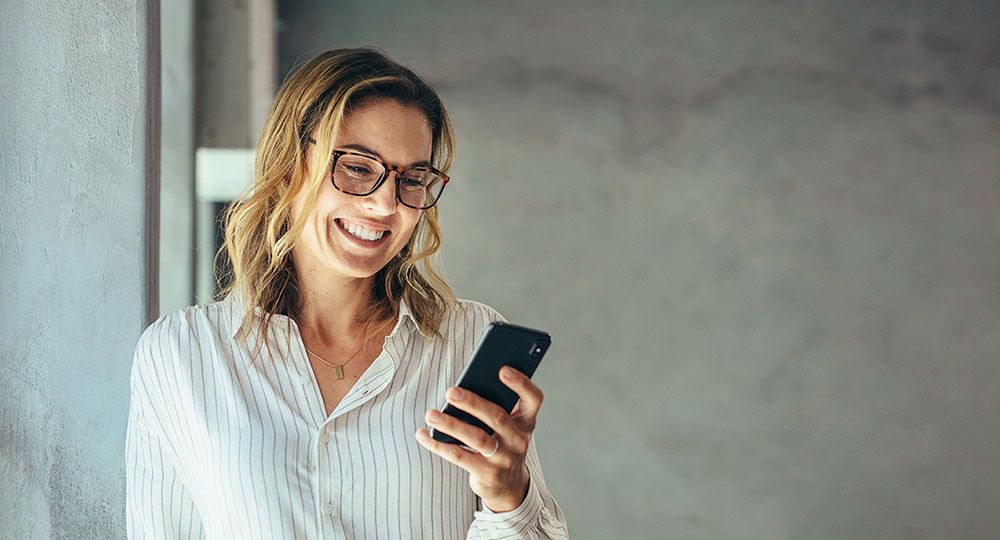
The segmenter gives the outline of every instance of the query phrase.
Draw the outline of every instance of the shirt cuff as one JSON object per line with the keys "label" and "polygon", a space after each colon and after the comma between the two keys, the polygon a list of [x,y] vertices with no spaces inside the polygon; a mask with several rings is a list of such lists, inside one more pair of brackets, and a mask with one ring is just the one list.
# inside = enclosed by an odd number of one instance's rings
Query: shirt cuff
{"label": "shirt cuff", "polygon": [[495,536],[507,536],[511,533],[519,534],[524,531],[526,527],[538,520],[540,512],[543,506],[541,496],[534,482],[529,476],[529,484],[526,497],[519,506],[512,510],[504,512],[495,512],[483,503],[483,510],[474,513],[482,538],[491,538]]}

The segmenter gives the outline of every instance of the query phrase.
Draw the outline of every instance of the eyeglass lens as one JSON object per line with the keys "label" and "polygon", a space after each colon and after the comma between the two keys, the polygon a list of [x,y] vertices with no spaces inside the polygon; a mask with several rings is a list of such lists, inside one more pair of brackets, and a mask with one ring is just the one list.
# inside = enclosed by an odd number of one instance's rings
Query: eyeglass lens
{"label": "eyeglass lens", "polygon": [[[375,184],[386,170],[380,162],[370,158],[349,154],[339,155],[334,165],[333,172],[333,182],[338,189],[352,194],[361,195],[371,192]],[[444,182],[441,176],[425,168],[418,168],[405,171],[399,178],[398,185],[399,197],[404,204],[418,208],[425,208],[433,205],[443,191]]]}

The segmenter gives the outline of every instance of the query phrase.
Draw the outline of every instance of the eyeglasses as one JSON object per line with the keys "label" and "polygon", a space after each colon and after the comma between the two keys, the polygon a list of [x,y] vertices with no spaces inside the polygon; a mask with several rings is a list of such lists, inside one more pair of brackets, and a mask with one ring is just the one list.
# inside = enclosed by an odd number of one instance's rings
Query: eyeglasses
{"label": "eyeglasses", "polygon": [[[334,150],[332,154],[331,173],[331,180],[335,188],[344,193],[359,196],[365,196],[377,191],[388,176],[388,170],[397,171],[396,182],[396,197],[403,205],[417,209],[426,209],[435,205],[450,179],[448,175],[430,166],[419,166],[407,169],[388,164],[369,156],[352,151]],[[308,142],[314,144],[315,140],[309,137]]]}

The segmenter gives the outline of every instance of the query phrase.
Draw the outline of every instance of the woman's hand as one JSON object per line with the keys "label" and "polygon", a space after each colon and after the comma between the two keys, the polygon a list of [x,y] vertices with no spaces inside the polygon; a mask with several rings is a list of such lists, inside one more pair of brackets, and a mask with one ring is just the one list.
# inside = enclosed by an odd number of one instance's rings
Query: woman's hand
{"label": "woman's hand", "polygon": [[[494,435],[500,446],[482,429],[452,416],[432,409],[425,415],[426,421],[436,429],[445,432],[477,452],[466,450],[457,444],[442,443],[431,438],[427,429],[420,428],[416,433],[416,438],[422,445],[443,458],[461,467],[470,473],[470,486],[488,508],[498,513],[513,510],[522,503],[528,492],[529,472],[525,463],[528,445],[536,425],[536,419],[543,400],[543,391],[525,375],[511,366],[505,366],[500,370],[501,381],[518,394],[519,400],[510,414],[498,405],[470,391],[451,386],[446,395],[448,403],[473,415],[494,430]],[[490,453],[496,447],[496,452],[489,457],[481,455]]]}

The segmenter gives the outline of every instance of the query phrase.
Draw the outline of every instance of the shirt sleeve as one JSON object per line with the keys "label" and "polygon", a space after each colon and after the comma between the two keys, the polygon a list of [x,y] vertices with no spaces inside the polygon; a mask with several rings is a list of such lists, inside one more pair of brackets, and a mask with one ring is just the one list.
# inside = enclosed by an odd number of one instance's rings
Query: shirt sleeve
{"label": "shirt sleeve", "polygon": [[498,513],[491,510],[477,497],[479,510],[474,513],[474,518],[467,535],[468,540],[479,539],[483,540],[494,539],[519,540],[524,539],[547,539],[552,540],[569,538],[566,519],[562,510],[546,486],[542,473],[534,438],[530,438],[526,461],[530,476],[528,492],[522,504],[513,510]]}
{"label": "shirt sleeve", "polygon": [[155,539],[204,539],[202,523],[192,498],[172,460],[169,445],[163,442],[162,430],[157,429],[158,421],[149,413],[150,394],[158,383],[153,375],[152,362],[161,362],[160,349],[157,345],[160,324],[154,323],[143,334],[136,348],[131,375],[131,397],[125,445],[126,467],[126,528],[128,538]]}

